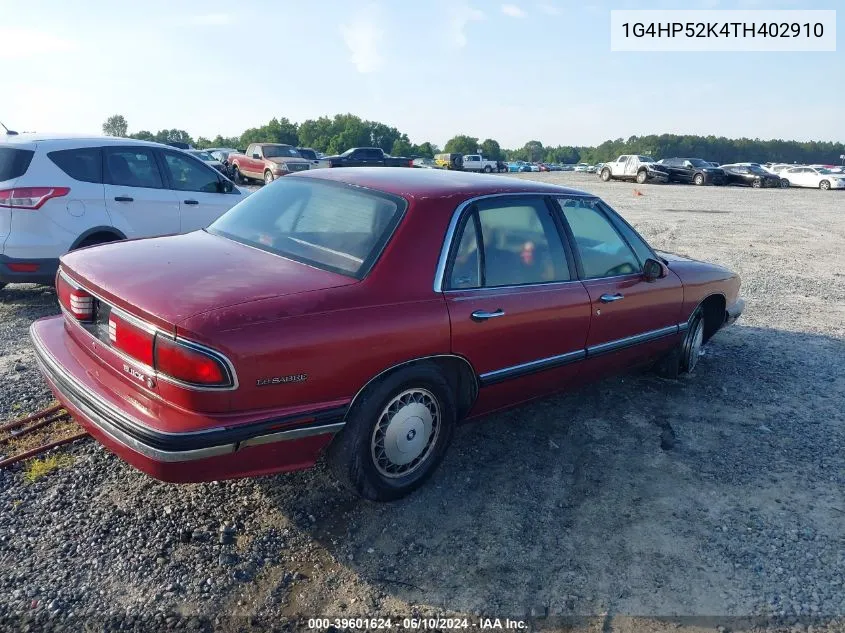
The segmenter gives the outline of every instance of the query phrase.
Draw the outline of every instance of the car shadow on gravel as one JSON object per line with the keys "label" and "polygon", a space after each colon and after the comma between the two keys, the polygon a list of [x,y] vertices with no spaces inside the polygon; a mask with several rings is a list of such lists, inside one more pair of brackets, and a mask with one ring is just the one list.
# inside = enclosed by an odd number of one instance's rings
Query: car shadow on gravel
{"label": "car shadow on gravel", "polygon": [[845,341],[825,336],[737,325],[717,335],[693,375],[672,382],[650,374],[620,377],[499,414],[460,428],[445,460],[430,482],[407,499],[390,504],[367,503],[335,489],[324,468],[317,468],[305,491],[291,493],[289,477],[264,478],[260,485],[274,505],[364,582],[376,584],[386,597],[460,611],[520,616],[529,611],[566,615],[602,613],[711,616],[786,613],[811,616],[845,614],[845,591],[835,570],[842,564],[845,469],[841,452],[845,439],[845,378],[841,372]]}

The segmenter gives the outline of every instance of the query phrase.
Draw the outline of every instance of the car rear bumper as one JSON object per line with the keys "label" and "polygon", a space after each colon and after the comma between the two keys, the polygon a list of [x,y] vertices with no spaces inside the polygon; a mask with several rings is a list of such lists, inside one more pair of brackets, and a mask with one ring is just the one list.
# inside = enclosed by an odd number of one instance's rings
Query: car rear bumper
{"label": "car rear bumper", "polygon": [[313,465],[334,434],[343,427],[346,407],[341,407],[232,425],[216,420],[211,429],[187,432],[163,432],[142,421],[128,403],[133,399],[126,394],[110,394],[100,378],[104,370],[87,367],[78,359],[85,354],[65,329],[63,317],[49,317],[32,323],[30,332],[39,366],[57,399],[92,436],[120,457],[140,470],[157,479],[173,482],[198,482],[268,474],[308,468]]}
{"label": "car rear bumper", "polygon": [[15,258],[0,254],[0,283],[33,283],[53,285],[59,264],[59,258]]}
{"label": "car rear bumper", "polygon": [[726,313],[724,326],[732,325],[743,313],[745,305],[745,300],[740,298],[735,302],[726,308]]}

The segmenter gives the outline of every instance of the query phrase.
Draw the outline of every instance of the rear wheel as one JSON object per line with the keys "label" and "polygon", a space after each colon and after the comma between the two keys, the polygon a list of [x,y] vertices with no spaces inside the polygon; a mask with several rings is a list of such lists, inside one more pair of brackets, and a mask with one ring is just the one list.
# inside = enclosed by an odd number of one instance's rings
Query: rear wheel
{"label": "rear wheel", "polygon": [[781,189],[782,188],[789,188],[790,186],[790,182],[787,178],[782,178],[780,182]]}
{"label": "rear wheel", "polygon": [[349,412],[345,427],[330,446],[328,456],[331,467],[338,479],[362,497],[376,501],[390,501],[405,496],[423,484],[435,470],[450,443],[456,420],[453,390],[439,370],[434,365],[422,364],[397,371],[379,382],[365,393]]}
{"label": "rear wheel", "polygon": [[601,180],[605,182],[609,181],[611,177],[611,173],[609,168],[605,168],[601,170],[600,176]]}
{"label": "rear wheel", "polygon": [[79,249],[117,241],[121,239],[119,236],[113,234],[103,233],[98,233],[87,237],[71,250]]}
{"label": "rear wheel", "polygon": [[636,178],[636,182],[639,184],[643,184],[647,181],[648,175],[646,171],[647,170],[640,170],[637,174]]}
{"label": "rear wheel", "polygon": [[492,168],[488,165],[486,166],[485,166],[483,171],[488,174],[492,172]]}
{"label": "rear wheel", "polygon": [[696,174],[693,179],[694,184],[700,186],[704,184],[704,179],[705,181],[703,174]]}
{"label": "rear wheel", "polygon": [[830,182],[827,180],[822,180],[819,184],[819,188],[822,190],[829,190],[830,188]]}

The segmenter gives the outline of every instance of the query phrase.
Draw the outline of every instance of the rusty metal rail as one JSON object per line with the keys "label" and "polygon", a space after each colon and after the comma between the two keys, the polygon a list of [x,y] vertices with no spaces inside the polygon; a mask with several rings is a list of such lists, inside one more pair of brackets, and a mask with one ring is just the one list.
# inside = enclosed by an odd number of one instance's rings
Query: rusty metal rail
{"label": "rusty metal rail", "polygon": [[[0,469],[31,458],[52,449],[86,437],[88,432],[82,431],[74,425],[71,415],[58,404],[19,419],[0,425]],[[29,436],[25,441],[20,441],[23,436]]]}

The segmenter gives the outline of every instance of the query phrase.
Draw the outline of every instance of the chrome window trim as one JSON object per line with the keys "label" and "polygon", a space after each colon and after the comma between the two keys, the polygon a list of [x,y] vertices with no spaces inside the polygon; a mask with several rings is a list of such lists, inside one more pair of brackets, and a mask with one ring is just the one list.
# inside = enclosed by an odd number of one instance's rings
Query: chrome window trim
{"label": "chrome window trim", "polygon": [[[239,381],[234,366],[228,358],[220,352],[195,341],[173,334],[124,311],[117,307],[97,293],[92,291],[73,280],[60,267],[59,275],[70,285],[91,295],[101,302],[107,305],[109,309],[136,326],[156,336],[161,335],[172,341],[191,347],[208,355],[223,363],[230,379],[231,385],[217,387],[196,385],[186,383],[162,373],[136,360],[130,358],[112,345],[108,345],[108,349],[115,352],[121,358],[133,364],[136,368],[151,374],[156,379],[188,389],[195,391],[209,391],[214,392],[233,391],[239,389]],[[92,336],[90,332],[82,328],[87,334],[102,344],[100,340]],[[71,320],[81,326],[81,322],[73,316]],[[64,314],[69,314],[65,308],[59,304]]]}
{"label": "chrome window trim", "polygon": [[[493,198],[532,197],[546,198],[564,194],[553,192],[527,191],[529,192],[506,192],[480,195],[466,200],[459,204],[454,211],[441,247],[440,255],[435,272],[433,287],[434,293],[442,293],[448,291],[444,289],[446,269],[448,265],[449,255],[455,238],[458,225],[465,210],[471,205],[479,201]],[[544,285],[562,282],[560,280],[545,282],[535,284],[498,286],[494,288],[513,288],[524,287],[528,285]],[[569,195],[574,198],[591,199],[599,199],[594,195],[585,193],[581,194],[575,193]],[[578,279],[565,280],[568,281],[578,281]],[[476,290],[476,288],[471,288],[463,290]]]}

